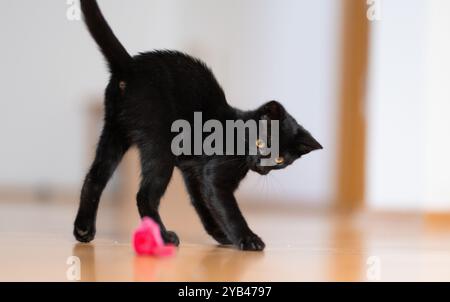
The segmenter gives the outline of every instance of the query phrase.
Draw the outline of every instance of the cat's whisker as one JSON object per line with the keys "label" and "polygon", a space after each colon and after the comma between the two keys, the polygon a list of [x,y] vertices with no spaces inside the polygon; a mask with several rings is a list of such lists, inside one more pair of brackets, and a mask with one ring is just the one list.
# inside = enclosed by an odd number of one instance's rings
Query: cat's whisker
{"label": "cat's whisker", "polygon": [[285,188],[285,186],[283,182],[278,179],[279,178],[275,176],[277,175],[272,175],[273,179],[276,181],[279,186],[277,187],[282,191],[280,192],[286,191]]}
{"label": "cat's whisker", "polygon": [[272,185],[273,190],[275,191],[276,195],[278,195],[283,192],[285,192],[283,184],[277,179],[275,175],[271,175],[271,180],[274,185]]}

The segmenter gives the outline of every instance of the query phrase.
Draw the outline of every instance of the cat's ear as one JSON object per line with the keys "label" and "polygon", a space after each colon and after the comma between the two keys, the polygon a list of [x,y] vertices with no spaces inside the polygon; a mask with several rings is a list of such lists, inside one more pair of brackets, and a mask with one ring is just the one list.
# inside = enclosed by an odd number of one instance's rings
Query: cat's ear
{"label": "cat's ear", "polygon": [[260,111],[260,115],[262,119],[275,120],[281,120],[283,119],[285,114],[285,110],[284,108],[279,102],[275,101],[270,101],[262,106],[259,111]]}
{"label": "cat's ear", "polygon": [[323,149],[323,146],[307,131],[303,129],[302,130],[299,134],[297,140],[297,144],[298,148],[297,149],[300,154],[301,155],[305,155],[313,151]]}

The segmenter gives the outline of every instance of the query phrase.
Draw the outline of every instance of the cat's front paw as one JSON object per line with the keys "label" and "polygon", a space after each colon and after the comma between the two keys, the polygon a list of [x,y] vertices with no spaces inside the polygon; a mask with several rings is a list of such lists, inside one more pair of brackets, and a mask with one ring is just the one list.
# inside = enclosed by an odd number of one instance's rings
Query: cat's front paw
{"label": "cat's front paw", "polygon": [[175,232],[171,231],[167,231],[161,234],[163,239],[166,244],[172,244],[176,246],[179,246],[180,242],[178,235]]}
{"label": "cat's front paw", "polygon": [[265,246],[265,243],[255,234],[251,234],[242,238],[239,242],[238,246],[240,250],[249,251],[260,251],[264,250]]}

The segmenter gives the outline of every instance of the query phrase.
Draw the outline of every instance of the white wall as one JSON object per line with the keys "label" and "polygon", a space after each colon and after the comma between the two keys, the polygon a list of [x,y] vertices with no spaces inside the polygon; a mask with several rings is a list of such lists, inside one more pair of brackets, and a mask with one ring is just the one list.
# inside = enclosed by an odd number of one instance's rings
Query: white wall
{"label": "white wall", "polygon": [[[131,53],[159,48],[175,48],[200,57],[212,67],[223,86],[232,105],[247,109],[256,107],[268,100],[279,99],[304,126],[312,132],[325,147],[325,151],[310,155],[286,171],[276,173],[266,192],[258,186],[256,178],[249,179],[243,187],[243,194],[258,198],[282,195],[286,200],[301,199],[326,202],[334,193],[335,124],[339,27],[339,2],[334,0],[311,1],[307,0],[225,0],[221,1],[187,0],[126,0],[98,1],[116,33]],[[0,162],[0,185],[22,185],[53,184],[78,187],[86,168],[86,146],[84,130],[86,104],[94,98],[100,98],[108,77],[102,59],[81,22],[71,22],[66,19],[66,1],[40,0],[11,0],[0,3],[0,28],[3,45],[0,49],[0,88],[2,92],[0,118],[0,136],[2,143]]]}
{"label": "white wall", "polygon": [[448,156],[450,149],[449,133],[450,99],[450,62],[448,58],[450,51],[450,3],[444,0],[396,0],[382,2],[382,20],[372,23],[373,28],[367,115],[369,123],[367,171],[368,190],[367,194],[370,207],[380,209],[416,210],[450,209],[450,191],[449,180],[450,160]]}
{"label": "white wall", "polygon": [[427,10],[428,30],[429,33],[426,52],[427,60],[426,103],[426,126],[425,130],[426,134],[425,150],[426,156],[426,163],[425,206],[427,210],[435,211],[444,210],[450,210],[450,1],[442,0],[433,0],[428,3],[429,7]]}

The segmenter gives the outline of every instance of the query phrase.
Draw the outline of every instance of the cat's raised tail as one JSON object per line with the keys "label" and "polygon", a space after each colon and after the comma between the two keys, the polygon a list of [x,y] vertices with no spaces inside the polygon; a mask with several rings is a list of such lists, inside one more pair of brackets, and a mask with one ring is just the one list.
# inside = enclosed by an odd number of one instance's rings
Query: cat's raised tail
{"label": "cat's raised tail", "polygon": [[126,73],[129,68],[132,58],[124,47],[114,34],[104,17],[100,9],[96,0],[80,0],[82,13],[86,24],[92,37],[93,37],[107,61],[111,72],[121,74]]}

